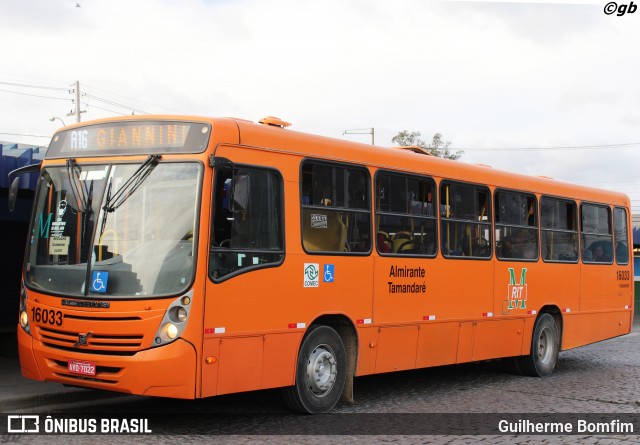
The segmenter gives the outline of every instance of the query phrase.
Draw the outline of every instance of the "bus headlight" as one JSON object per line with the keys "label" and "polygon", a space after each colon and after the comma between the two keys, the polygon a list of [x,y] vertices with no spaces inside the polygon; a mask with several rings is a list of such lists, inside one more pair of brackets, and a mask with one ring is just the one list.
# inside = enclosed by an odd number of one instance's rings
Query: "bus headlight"
{"label": "bus headlight", "polygon": [[192,290],[189,293],[173,301],[167,309],[163,318],[159,325],[152,347],[161,346],[172,342],[179,338],[185,329],[189,314],[192,300]]}
{"label": "bus headlight", "polygon": [[21,287],[21,291],[19,305],[19,323],[21,327],[27,334],[31,334],[30,330],[29,319],[27,309],[27,294],[26,289],[23,282]]}
{"label": "bus headlight", "polygon": [[171,323],[168,323],[164,325],[162,329],[164,334],[166,335],[166,337],[172,340],[176,338],[178,334],[178,328],[175,324]]}
{"label": "bus headlight", "polygon": [[175,312],[176,312],[176,316],[179,321],[182,322],[186,321],[187,317],[187,310],[182,307],[178,307]]}
{"label": "bus headlight", "polygon": [[26,311],[22,311],[21,310],[19,319],[21,327],[24,329],[28,328],[28,316]]}

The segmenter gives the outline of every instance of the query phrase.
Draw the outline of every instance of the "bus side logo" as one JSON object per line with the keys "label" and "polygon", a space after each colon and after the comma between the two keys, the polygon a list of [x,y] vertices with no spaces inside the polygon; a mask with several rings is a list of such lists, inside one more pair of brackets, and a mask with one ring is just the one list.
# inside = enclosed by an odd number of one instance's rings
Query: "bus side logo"
{"label": "bus side logo", "polygon": [[319,287],[319,263],[304,263],[304,287]]}
{"label": "bus side logo", "polygon": [[508,287],[508,300],[509,302],[508,309],[526,309],[527,291],[526,276],[527,268],[522,268],[521,274],[519,283],[516,281],[515,268],[508,268],[510,279]]}

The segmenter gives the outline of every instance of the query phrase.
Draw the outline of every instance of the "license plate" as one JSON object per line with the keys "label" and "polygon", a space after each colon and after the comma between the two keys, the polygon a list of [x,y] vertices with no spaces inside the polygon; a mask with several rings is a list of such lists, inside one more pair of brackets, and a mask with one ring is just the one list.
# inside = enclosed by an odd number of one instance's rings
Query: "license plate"
{"label": "license plate", "polygon": [[68,369],[71,373],[83,375],[96,376],[96,367],[95,363],[82,361],[70,360],[68,362]]}

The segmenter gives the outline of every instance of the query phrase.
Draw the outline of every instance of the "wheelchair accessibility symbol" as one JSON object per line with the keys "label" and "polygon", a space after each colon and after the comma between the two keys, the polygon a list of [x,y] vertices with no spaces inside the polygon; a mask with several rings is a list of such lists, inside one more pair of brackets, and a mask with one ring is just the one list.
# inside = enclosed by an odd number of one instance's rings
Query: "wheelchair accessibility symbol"
{"label": "wheelchair accessibility symbol", "polygon": [[334,265],[332,264],[325,264],[324,267],[323,282],[327,282],[331,283],[334,282],[335,277],[334,270]]}
{"label": "wheelchair accessibility symbol", "polygon": [[92,277],[91,292],[98,293],[105,293],[106,291],[108,280],[108,272],[101,271],[103,272],[94,271]]}

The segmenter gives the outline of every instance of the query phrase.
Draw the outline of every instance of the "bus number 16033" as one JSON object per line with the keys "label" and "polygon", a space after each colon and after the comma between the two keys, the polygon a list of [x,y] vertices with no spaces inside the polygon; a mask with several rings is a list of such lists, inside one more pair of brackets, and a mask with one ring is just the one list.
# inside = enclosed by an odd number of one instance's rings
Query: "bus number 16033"
{"label": "bus number 16033", "polygon": [[619,270],[616,272],[617,276],[617,280],[620,281],[629,281],[630,279],[630,271],[626,270]]}
{"label": "bus number 16033", "polygon": [[52,309],[43,309],[36,307],[31,309],[33,321],[38,322],[47,323],[52,325],[61,326],[63,319],[63,313],[60,311],[55,311]]}

